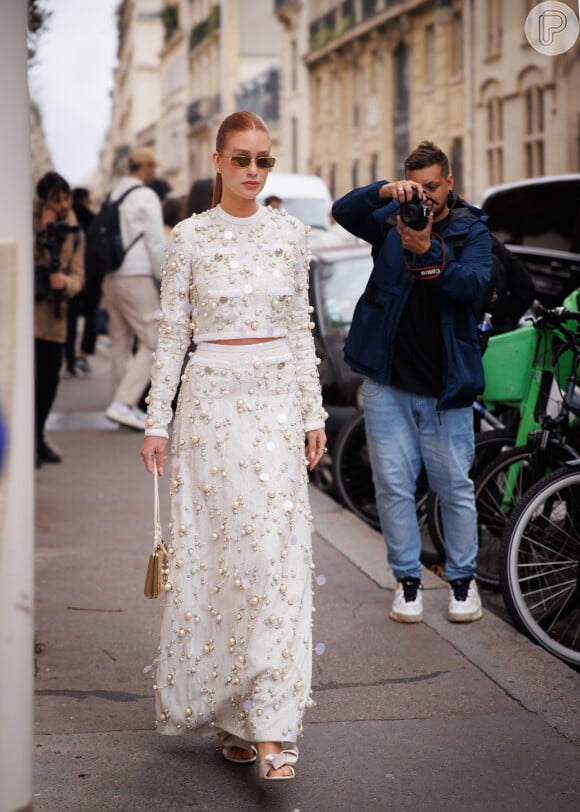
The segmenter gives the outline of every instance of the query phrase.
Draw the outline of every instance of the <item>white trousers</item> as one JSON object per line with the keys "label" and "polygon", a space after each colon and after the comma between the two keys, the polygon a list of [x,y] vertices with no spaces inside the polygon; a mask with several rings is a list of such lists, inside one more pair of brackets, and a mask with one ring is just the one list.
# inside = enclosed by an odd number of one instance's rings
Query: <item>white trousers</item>
{"label": "white trousers", "polygon": [[[111,340],[111,352],[113,400],[133,406],[137,404],[150,379],[153,353],[156,347],[158,327],[157,316],[159,312],[159,293],[152,276],[123,276],[112,273],[105,277],[103,288],[104,304],[109,314],[109,333]],[[135,338],[137,342],[137,351],[133,353]]]}

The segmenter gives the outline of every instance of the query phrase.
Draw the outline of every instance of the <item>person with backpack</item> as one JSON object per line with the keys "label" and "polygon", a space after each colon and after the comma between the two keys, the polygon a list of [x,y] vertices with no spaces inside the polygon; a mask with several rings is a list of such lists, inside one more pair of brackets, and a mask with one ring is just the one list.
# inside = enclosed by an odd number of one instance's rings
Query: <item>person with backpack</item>
{"label": "person with backpack", "polygon": [[[107,419],[122,426],[141,431],[145,429],[146,415],[137,405],[149,380],[153,353],[156,345],[159,304],[158,286],[164,254],[164,231],[161,203],[155,191],[146,185],[154,178],[158,162],[153,151],[147,147],[138,147],[129,155],[129,174],[118,182],[102,210],[95,218],[87,236],[88,241],[101,239],[101,245],[95,245],[94,254],[96,258],[104,240],[111,242],[108,267],[104,267],[103,294],[104,305],[108,313],[111,350],[113,399],[105,413]],[[138,347],[133,354],[135,338]],[[115,228],[120,229],[120,235],[115,234]]]}
{"label": "person with backpack", "polygon": [[[446,154],[430,141],[423,141],[405,160],[405,178],[394,182],[383,180],[352,191],[333,204],[333,215],[344,228],[375,246],[373,272],[357,305],[345,345],[346,364],[364,375],[363,394],[366,432],[381,527],[386,541],[388,562],[397,580],[390,618],[411,624],[423,620],[421,544],[415,508],[416,479],[424,463],[431,489],[439,495],[446,543],[446,576],[450,586],[447,618],[455,622],[477,621],[483,614],[475,580],[478,543],[473,484],[468,474],[474,457],[473,401],[484,389],[484,377],[473,305],[489,282],[491,265],[491,240],[485,214],[472,205],[454,208],[453,177]],[[453,239],[461,234],[463,242],[460,262],[453,255]]]}

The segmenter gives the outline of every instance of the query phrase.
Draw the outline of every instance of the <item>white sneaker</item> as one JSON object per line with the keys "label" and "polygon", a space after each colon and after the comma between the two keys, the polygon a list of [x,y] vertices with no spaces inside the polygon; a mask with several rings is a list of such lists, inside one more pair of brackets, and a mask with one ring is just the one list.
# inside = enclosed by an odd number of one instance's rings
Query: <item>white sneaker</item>
{"label": "white sneaker", "polygon": [[113,401],[106,410],[105,417],[109,420],[123,426],[140,431],[144,431],[146,427],[146,414],[136,407],[132,407],[126,404],[117,401]]}
{"label": "white sneaker", "polygon": [[463,578],[454,580],[449,582],[450,590],[450,594],[448,612],[448,620],[452,622],[470,622],[478,620],[482,617],[482,606],[476,582],[473,578]]}
{"label": "white sneaker", "polygon": [[421,622],[423,619],[422,593],[423,587],[419,578],[411,577],[407,577],[400,580],[397,585],[390,614],[390,618],[398,622],[411,623]]}

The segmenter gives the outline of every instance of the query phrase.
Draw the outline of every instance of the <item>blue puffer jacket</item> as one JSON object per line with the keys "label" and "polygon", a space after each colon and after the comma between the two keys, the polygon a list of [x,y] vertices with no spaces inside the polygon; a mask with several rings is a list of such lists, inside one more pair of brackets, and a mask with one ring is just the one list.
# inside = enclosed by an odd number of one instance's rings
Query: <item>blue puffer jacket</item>
{"label": "blue puffer jacket", "polygon": [[[387,181],[379,181],[368,186],[356,189],[335,202],[332,211],[337,222],[350,232],[374,245],[382,243],[366,288],[357,304],[344,350],[346,363],[356,371],[380,383],[389,384],[392,374],[394,345],[400,318],[412,287],[416,282],[414,275],[405,265],[405,259],[412,268],[442,267],[442,274],[435,279],[416,283],[431,285],[434,296],[439,295],[443,341],[442,386],[438,402],[439,410],[469,406],[484,389],[484,375],[472,306],[490,279],[491,263],[491,238],[485,223],[488,217],[473,205],[461,204],[453,208],[450,223],[443,236],[444,244],[432,238],[431,248],[426,254],[405,256],[399,235],[394,228],[385,229],[386,221],[396,216],[400,204],[390,201],[387,205],[377,192]],[[460,263],[454,258],[453,241],[461,235],[462,246]]]}

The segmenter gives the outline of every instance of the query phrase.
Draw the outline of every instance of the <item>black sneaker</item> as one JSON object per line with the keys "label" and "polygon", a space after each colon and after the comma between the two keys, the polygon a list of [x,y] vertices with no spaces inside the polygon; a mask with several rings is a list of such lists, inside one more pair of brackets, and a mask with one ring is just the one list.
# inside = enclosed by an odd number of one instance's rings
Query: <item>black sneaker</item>
{"label": "black sneaker", "polygon": [[38,445],[37,455],[37,459],[42,463],[59,463],[62,461],[62,457],[55,452],[44,440]]}

